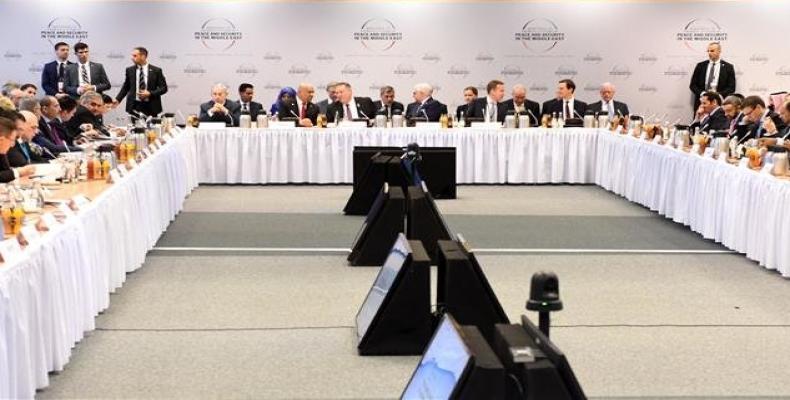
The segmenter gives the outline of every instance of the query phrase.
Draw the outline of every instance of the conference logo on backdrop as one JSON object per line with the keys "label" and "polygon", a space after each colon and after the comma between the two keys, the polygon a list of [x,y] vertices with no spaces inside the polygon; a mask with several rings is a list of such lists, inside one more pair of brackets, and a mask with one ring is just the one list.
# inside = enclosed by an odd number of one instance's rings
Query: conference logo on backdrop
{"label": "conference logo on backdrop", "polygon": [[764,65],[768,63],[770,59],[769,59],[768,55],[764,54],[754,54],[749,58],[749,62],[753,64]]}
{"label": "conference logo on backdrop", "polygon": [[469,69],[467,67],[460,65],[452,65],[447,72],[448,75],[452,77],[465,79],[470,73]]}
{"label": "conference logo on backdrop", "polygon": [[395,44],[403,39],[403,33],[398,30],[392,22],[386,19],[377,18],[367,20],[363,23],[359,31],[353,33],[353,39],[360,42],[364,48],[374,51],[386,51],[391,49]]}
{"label": "conference logo on backdrop", "polygon": [[354,64],[350,65],[346,64],[342,69],[341,71],[341,75],[345,77],[357,78],[363,74],[363,69],[359,66]]}
{"label": "conference logo on backdrop", "polygon": [[43,70],[43,64],[39,63],[33,63],[29,66],[28,70],[30,73],[34,73],[37,74],[42,72]]}
{"label": "conference logo on backdrop", "polygon": [[690,74],[686,67],[682,66],[675,65],[671,65],[664,71],[663,75],[669,77],[674,78],[678,80],[685,78]]}
{"label": "conference logo on backdrop", "polygon": [[61,41],[66,42],[72,41],[73,42],[83,41],[89,37],[88,31],[82,27],[80,23],[76,19],[69,17],[59,17],[50,21],[40,32],[40,37],[49,41],[51,45]]}
{"label": "conference logo on backdrop", "polygon": [[776,72],[776,76],[782,77],[785,78],[790,77],[790,67],[786,65],[782,65]]}
{"label": "conference logo on backdrop", "polygon": [[583,57],[582,61],[589,64],[598,64],[602,62],[603,58],[600,54],[596,53],[588,53]]}
{"label": "conference logo on backdrop", "polygon": [[736,77],[740,77],[744,75],[745,72],[743,70],[740,66],[741,65],[735,65],[734,68]]}
{"label": "conference logo on backdrop", "polygon": [[769,88],[765,85],[755,83],[749,86],[749,93],[767,93],[769,92]]}
{"label": "conference logo on backdrop", "polygon": [[544,94],[548,92],[549,88],[545,85],[539,84],[533,84],[528,88],[529,92],[542,93]]}
{"label": "conference logo on backdrop", "polygon": [[370,92],[376,95],[379,95],[380,93],[381,87],[382,89],[385,85],[384,84],[374,83],[368,87],[368,88]]}
{"label": "conference logo on backdrop", "polygon": [[519,78],[524,75],[524,74],[523,70],[519,67],[515,65],[508,65],[504,67],[500,73],[504,76],[508,78]]}
{"label": "conference logo on backdrop", "polygon": [[612,77],[617,78],[627,79],[633,74],[628,66],[620,65],[614,65],[610,70],[608,74]]}
{"label": "conference logo on backdrop", "polygon": [[16,50],[7,50],[4,54],[3,58],[9,61],[20,61],[22,58],[22,53]]}
{"label": "conference logo on backdrop", "polygon": [[264,61],[272,63],[278,63],[282,61],[282,56],[277,52],[266,52],[263,57]]}
{"label": "conference logo on backdrop", "polygon": [[643,84],[638,88],[638,92],[643,93],[652,93],[654,94],[658,92],[658,87],[649,85]]}
{"label": "conference logo on backdrop", "polygon": [[653,54],[647,53],[649,54],[642,53],[638,58],[638,62],[643,65],[654,65],[658,60],[657,56]]}
{"label": "conference logo on backdrop", "polygon": [[710,18],[698,18],[690,21],[685,25],[681,31],[676,33],[676,40],[682,42],[690,50],[697,52],[706,49],[708,44],[712,42],[719,42],[726,41],[728,36],[727,32],[723,29],[719,23]]}
{"label": "conference logo on backdrop", "polygon": [[[281,90],[282,89],[282,85],[272,82],[267,82],[263,87],[264,90],[277,91]],[[325,89],[325,85],[324,88],[322,89]]]}
{"label": "conference logo on backdrop", "polygon": [[559,43],[565,40],[565,34],[553,21],[543,18],[536,18],[528,21],[522,26],[521,31],[514,34],[515,40],[520,42],[527,49],[532,51],[541,53],[548,52],[555,48]]}
{"label": "conference logo on backdrop", "polygon": [[315,58],[319,63],[326,64],[330,63],[334,61],[334,56],[329,52],[321,52],[317,54]]}
{"label": "conference logo on backdrop", "polygon": [[599,86],[591,83],[588,83],[584,85],[583,90],[585,92],[598,92],[600,88]]}
{"label": "conference logo on backdrop", "polygon": [[211,18],[203,23],[198,31],[194,32],[194,39],[200,41],[205,48],[215,50],[226,50],[232,47],[243,38],[242,32],[229,20],[225,18]]}
{"label": "conference logo on backdrop", "polygon": [[195,77],[201,77],[206,73],[206,69],[200,64],[194,63],[190,63],[185,66],[182,72],[188,76]]}
{"label": "conference logo on backdrop", "polygon": [[302,64],[293,64],[289,69],[287,74],[292,75],[300,77],[304,77],[308,76],[311,72],[311,71],[306,65]]}
{"label": "conference logo on backdrop", "polygon": [[434,63],[432,64],[439,63],[437,62],[441,61],[441,57],[438,54],[434,53],[427,53],[422,56],[422,61],[429,63]]}
{"label": "conference logo on backdrop", "polygon": [[254,65],[250,64],[241,64],[236,68],[235,72],[237,76],[247,78],[251,78],[258,74],[258,69]]}
{"label": "conference logo on backdrop", "polygon": [[169,62],[176,61],[177,57],[176,53],[172,52],[169,52],[163,51],[159,54],[158,59]]}
{"label": "conference logo on backdrop", "polygon": [[578,75],[578,72],[576,68],[572,66],[565,65],[561,65],[555,70],[554,74],[559,77],[568,78],[572,78]]}
{"label": "conference logo on backdrop", "polygon": [[393,74],[400,77],[406,77],[413,78],[415,74],[416,76],[416,71],[413,67],[413,66],[406,64],[398,64],[395,69],[394,68]]}
{"label": "conference logo on backdrop", "polygon": [[475,61],[491,64],[496,59],[489,53],[481,52],[475,57]]}

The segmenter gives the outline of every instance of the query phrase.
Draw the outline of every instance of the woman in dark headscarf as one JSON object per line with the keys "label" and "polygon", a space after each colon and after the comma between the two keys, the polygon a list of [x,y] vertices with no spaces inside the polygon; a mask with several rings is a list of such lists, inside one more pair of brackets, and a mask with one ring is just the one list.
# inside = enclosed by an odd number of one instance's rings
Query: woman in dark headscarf
{"label": "woman in dark headscarf", "polygon": [[278,113],[279,110],[283,108],[281,104],[287,104],[296,100],[296,91],[291,87],[283,87],[280,91],[275,102],[271,106],[270,114]]}

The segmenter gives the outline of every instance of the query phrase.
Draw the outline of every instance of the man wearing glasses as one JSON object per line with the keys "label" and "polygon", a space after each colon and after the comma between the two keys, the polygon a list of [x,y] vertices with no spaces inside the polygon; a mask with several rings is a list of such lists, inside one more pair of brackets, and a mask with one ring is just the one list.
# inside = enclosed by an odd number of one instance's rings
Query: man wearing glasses
{"label": "man wearing glasses", "polygon": [[87,92],[96,92],[101,93],[110,89],[111,85],[102,64],[89,61],[89,49],[87,44],[81,42],[74,45],[74,49],[78,59],[78,63],[68,65],[64,84],[65,92],[75,98],[79,98],[83,94]]}

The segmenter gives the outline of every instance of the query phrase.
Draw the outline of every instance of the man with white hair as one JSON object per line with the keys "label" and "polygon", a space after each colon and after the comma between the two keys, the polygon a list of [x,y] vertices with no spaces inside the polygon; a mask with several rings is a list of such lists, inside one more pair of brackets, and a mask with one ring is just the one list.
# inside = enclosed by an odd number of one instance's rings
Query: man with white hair
{"label": "man with white hair", "polygon": [[335,87],[334,92],[336,99],[327,107],[327,122],[334,122],[336,118],[348,120],[359,119],[371,119],[375,117],[376,110],[372,100],[367,97],[354,97],[350,83],[344,82],[340,82]]}
{"label": "man with white hair", "polygon": [[414,101],[407,106],[406,113],[406,117],[410,119],[426,119],[430,122],[438,122],[442,114],[447,114],[447,106],[432,98],[433,88],[429,83],[419,83],[413,87],[413,95]]}
{"label": "man with white hair", "polygon": [[41,147],[32,142],[33,138],[38,133],[38,117],[30,111],[21,111],[20,113],[24,117],[24,121],[17,120],[17,143],[7,152],[7,157],[10,165],[15,168],[37,163],[46,163],[47,160]]}
{"label": "man with white hair", "polygon": [[536,126],[539,124],[538,117],[540,114],[540,104],[536,102],[527,99],[527,88],[521,84],[515,84],[512,89],[512,98],[504,102],[507,112],[513,111],[514,113],[522,115],[528,115],[530,120],[530,126]]}
{"label": "man with white hair", "polygon": [[312,103],[315,91],[314,85],[307,83],[300,83],[297,89],[295,102],[288,103],[284,103],[280,113],[284,116],[295,116],[298,120],[298,125],[302,127],[312,127],[316,124],[318,115],[321,112],[316,104]]}
{"label": "man with white hair", "polygon": [[228,126],[238,125],[238,121],[234,121],[233,115],[240,112],[240,104],[228,99],[228,88],[225,84],[218,83],[213,86],[211,92],[212,100],[202,104],[201,103],[199,119],[202,122],[224,122]]}
{"label": "man with white hair", "polygon": [[614,100],[616,89],[612,83],[606,82],[600,86],[600,94],[601,100],[597,102],[591,103],[586,110],[598,114],[604,114],[609,116],[610,120],[615,116],[626,117],[629,115],[629,111],[628,106],[624,103]]}
{"label": "man with white hair", "polygon": [[109,132],[104,126],[102,122],[102,115],[105,110],[103,97],[100,93],[89,91],[80,96],[79,103],[76,111],[73,117],[66,123],[67,133],[67,141],[73,143],[77,139],[83,136],[96,136],[100,135],[109,136]]}

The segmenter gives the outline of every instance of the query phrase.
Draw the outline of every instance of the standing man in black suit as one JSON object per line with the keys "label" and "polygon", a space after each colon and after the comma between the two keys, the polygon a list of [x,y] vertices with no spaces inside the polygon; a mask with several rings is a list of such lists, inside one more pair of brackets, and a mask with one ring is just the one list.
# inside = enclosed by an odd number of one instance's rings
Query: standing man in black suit
{"label": "standing man in black suit", "polygon": [[132,50],[131,58],[134,65],[127,68],[125,75],[125,80],[115,100],[119,103],[126,96],[126,111],[131,114],[135,111],[150,116],[156,116],[162,112],[161,96],[167,93],[168,89],[166,81],[161,68],[149,64],[147,60],[148,52],[146,48],[142,47],[137,47]]}
{"label": "standing man in black suit", "polygon": [[62,97],[67,95],[64,90],[65,86],[66,72],[68,66],[74,64],[68,60],[70,47],[66,42],[59,42],[54,45],[56,59],[49,63],[45,64],[42,73],[41,84],[46,95]]}
{"label": "standing man in black suit", "polygon": [[587,106],[585,102],[575,99],[575,93],[576,85],[572,80],[568,79],[559,80],[554,99],[544,102],[542,108],[542,114],[551,116],[555,113],[562,117],[566,120],[572,118],[582,118]]}
{"label": "standing man in black suit", "polygon": [[442,114],[447,114],[447,106],[432,98],[433,88],[429,83],[420,83],[414,86],[413,93],[413,99],[416,100],[408,105],[406,111],[406,117],[410,119],[427,119],[428,122],[438,122]]}
{"label": "standing man in black suit", "polygon": [[700,104],[700,97],[704,92],[711,91],[719,93],[724,98],[734,93],[736,89],[736,79],[734,67],[733,65],[721,59],[721,46],[717,41],[709,44],[707,48],[708,60],[698,63],[694,70],[689,87],[694,97],[694,107],[695,113]]}
{"label": "standing man in black suit", "polygon": [[254,93],[254,86],[249,83],[243,83],[238,87],[239,96],[239,100],[238,102],[240,106],[237,114],[233,116],[236,125],[238,125],[241,115],[245,110],[249,113],[252,121],[256,121],[258,115],[261,114],[266,115],[266,112],[260,103],[253,101]]}
{"label": "standing man in black suit", "polygon": [[614,85],[608,82],[601,84],[599,93],[600,93],[601,100],[590,104],[586,110],[598,114],[604,114],[608,115],[611,121],[616,115],[626,119],[630,113],[627,104],[614,100],[616,89]]}
{"label": "standing man in black suit", "polygon": [[461,119],[461,114],[467,115],[469,106],[478,96],[478,89],[473,86],[469,86],[463,89],[464,104],[460,105],[456,108],[455,116],[457,121]]}
{"label": "standing man in black suit", "polygon": [[75,44],[74,49],[78,59],[78,62],[67,67],[64,85],[65,87],[64,91],[73,97],[78,98],[84,93],[90,91],[101,93],[110,89],[111,85],[102,64],[93,62],[89,60],[89,49],[87,44],[82,42]]}
{"label": "standing man in black suit", "polygon": [[527,99],[527,91],[526,87],[520,84],[513,85],[512,94],[512,98],[504,102],[506,107],[507,112],[513,111],[517,114],[524,114],[529,116],[530,122],[530,126],[537,126],[539,122],[538,120],[540,113],[540,104],[536,102]]}
{"label": "standing man in black suit", "polygon": [[505,91],[503,82],[498,80],[493,80],[488,83],[486,88],[487,92],[487,96],[482,98],[477,99],[468,106],[467,118],[482,118],[484,122],[504,122],[507,112],[507,105],[502,101],[504,97]]}
{"label": "standing man in black suit", "polygon": [[385,115],[389,118],[391,118],[393,114],[402,114],[404,110],[403,104],[394,100],[395,96],[395,92],[393,87],[388,85],[382,87],[380,90],[380,100],[374,101],[374,105],[377,114]]}
{"label": "standing man in black suit", "polygon": [[350,83],[345,82],[340,82],[335,87],[334,93],[336,100],[329,105],[327,109],[327,122],[334,122],[341,119],[351,120],[361,118],[369,120],[375,116],[376,109],[371,99],[367,97],[354,97]]}
{"label": "standing man in black suit", "polygon": [[204,122],[225,122],[226,126],[238,126],[238,120],[233,116],[241,114],[241,108],[239,104],[227,98],[229,93],[228,87],[223,84],[219,83],[213,86],[211,92],[211,100],[200,105],[199,121]]}
{"label": "standing man in black suit", "polygon": [[729,123],[724,110],[721,106],[722,100],[718,93],[712,92],[705,92],[701,97],[701,106],[697,113],[695,120],[690,124],[690,128],[696,128],[703,132],[729,130]]}

